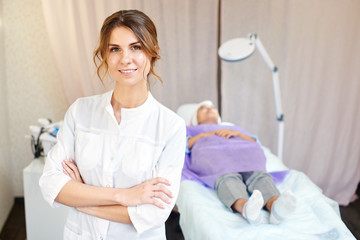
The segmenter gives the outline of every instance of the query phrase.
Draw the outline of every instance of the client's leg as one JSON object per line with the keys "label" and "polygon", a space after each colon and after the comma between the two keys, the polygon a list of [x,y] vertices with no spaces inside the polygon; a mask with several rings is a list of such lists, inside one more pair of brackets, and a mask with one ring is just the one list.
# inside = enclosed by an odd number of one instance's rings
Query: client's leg
{"label": "client's leg", "polygon": [[267,172],[256,171],[252,173],[241,173],[249,192],[255,191],[255,189],[260,191],[262,193],[264,200],[266,209],[271,212],[270,219],[270,223],[277,224],[279,223],[288,216],[295,211],[296,205],[296,196],[289,191],[287,191],[280,195],[280,193],[277,189],[271,177]]}
{"label": "client's leg", "polygon": [[271,207],[270,223],[274,224],[278,224],[293,213],[294,212],[296,208],[297,202],[296,196],[289,190],[288,190],[281,194],[279,198],[274,201]]}
{"label": "client's leg", "polygon": [[259,224],[261,219],[260,216],[260,212],[263,205],[263,199],[261,193],[255,190],[249,199],[248,194],[246,187],[240,174],[227,174],[218,178],[216,182],[216,190],[219,197],[222,202],[228,207],[233,210],[242,214],[244,218],[248,220],[252,224]]}

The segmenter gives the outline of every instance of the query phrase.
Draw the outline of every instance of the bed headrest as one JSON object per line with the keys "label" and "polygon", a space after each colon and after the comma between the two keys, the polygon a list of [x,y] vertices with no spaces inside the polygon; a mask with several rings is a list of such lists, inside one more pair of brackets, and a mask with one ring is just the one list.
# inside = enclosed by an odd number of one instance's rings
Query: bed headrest
{"label": "bed headrest", "polygon": [[185,120],[186,124],[186,125],[190,125],[191,119],[191,118],[193,114],[196,110],[198,106],[198,103],[187,103],[189,104],[184,104],[179,107],[176,112],[177,114]]}
{"label": "bed headrest", "polygon": [[[188,104],[183,104],[177,109],[176,113],[185,120],[186,125],[189,126],[191,122],[191,117],[192,119],[193,114],[199,106],[199,103],[186,103]],[[222,125],[234,125],[233,123],[229,122],[223,122],[219,117],[220,121],[219,123]]]}

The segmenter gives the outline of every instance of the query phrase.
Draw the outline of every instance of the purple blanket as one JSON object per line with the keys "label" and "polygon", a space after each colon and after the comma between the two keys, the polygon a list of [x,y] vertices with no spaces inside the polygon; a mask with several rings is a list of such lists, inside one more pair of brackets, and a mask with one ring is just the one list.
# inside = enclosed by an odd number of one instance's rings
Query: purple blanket
{"label": "purple blanket", "polygon": [[[182,174],[182,180],[186,179],[199,181],[209,187],[214,188],[216,179],[223,174],[230,173],[253,171],[266,171],[266,159],[263,151],[257,142],[247,141],[237,137],[232,137],[228,139],[216,135],[212,135],[201,139],[194,145],[190,153],[185,155],[185,162]],[[188,137],[197,136],[199,133],[212,131],[225,128],[242,132],[249,136],[251,136],[240,127],[223,125],[213,125],[204,124],[196,126],[191,126],[187,127],[187,133]]]}

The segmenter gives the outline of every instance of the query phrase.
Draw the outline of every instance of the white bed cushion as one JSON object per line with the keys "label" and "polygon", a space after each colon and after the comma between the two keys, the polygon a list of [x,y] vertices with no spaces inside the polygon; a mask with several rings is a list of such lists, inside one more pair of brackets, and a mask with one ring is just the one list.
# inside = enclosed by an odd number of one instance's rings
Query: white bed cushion
{"label": "white bed cushion", "polygon": [[198,105],[197,103],[187,103],[189,104],[184,104],[179,107],[176,112],[177,112],[177,114],[185,120],[187,126],[190,125],[191,118]]}
{"label": "white bed cushion", "polygon": [[283,182],[278,187],[280,192],[290,189],[296,195],[298,202],[298,206],[295,212],[286,220],[279,225],[269,224],[269,211],[261,210],[261,216],[264,223],[258,226],[252,226],[238,213],[231,212],[218,198],[215,191],[205,187],[198,182],[187,180],[181,182],[179,196],[176,202],[180,213],[180,225],[185,239],[194,240],[201,239],[252,240],[277,240],[281,239],[294,240],[341,240],[345,239],[356,240],[341,219],[337,203],[323,195],[321,190],[303,173],[295,170],[290,170],[290,172]]}

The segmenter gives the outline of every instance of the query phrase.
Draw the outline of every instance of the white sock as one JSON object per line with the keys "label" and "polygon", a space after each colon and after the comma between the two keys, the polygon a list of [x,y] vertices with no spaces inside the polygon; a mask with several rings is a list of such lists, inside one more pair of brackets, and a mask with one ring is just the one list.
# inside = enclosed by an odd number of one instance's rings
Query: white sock
{"label": "white sock", "polygon": [[276,201],[274,201],[271,209],[270,218],[270,223],[273,224],[278,224],[295,211],[297,203],[297,200],[295,195],[289,190],[288,190],[283,193],[280,196]]}
{"label": "white sock", "polygon": [[242,214],[244,218],[248,220],[250,224],[257,225],[261,223],[261,220],[260,213],[263,206],[264,202],[261,192],[257,190],[254,190],[252,194],[244,206]]}

